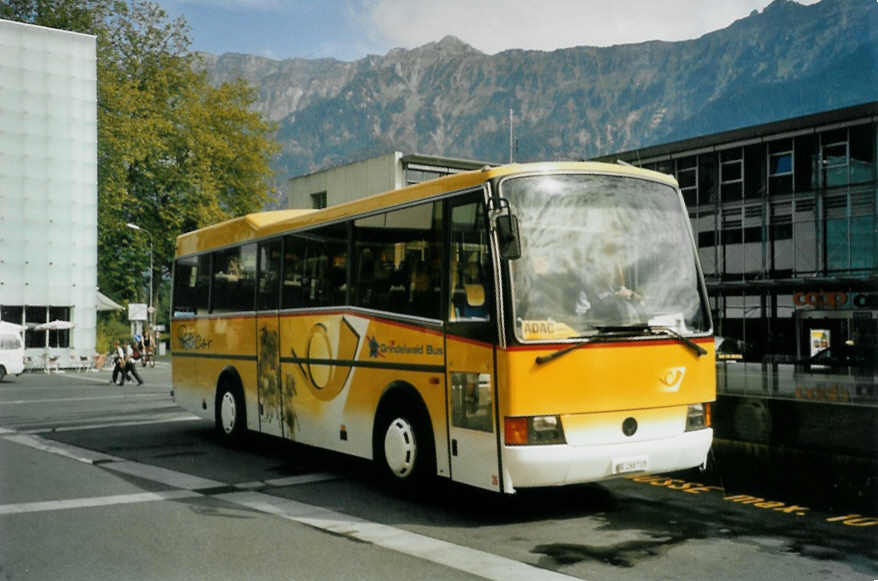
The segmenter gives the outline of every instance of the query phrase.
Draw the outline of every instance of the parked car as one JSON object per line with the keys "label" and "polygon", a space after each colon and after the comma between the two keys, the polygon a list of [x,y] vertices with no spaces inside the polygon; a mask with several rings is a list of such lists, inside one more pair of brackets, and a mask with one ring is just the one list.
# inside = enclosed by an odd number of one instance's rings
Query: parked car
{"label": "parked car", "polygon": [[0,322],[0,382],[4,379],[7,374],[14,375],[20,375],[24,370],[24,347],[20,333],[20,326],[7,323]]}

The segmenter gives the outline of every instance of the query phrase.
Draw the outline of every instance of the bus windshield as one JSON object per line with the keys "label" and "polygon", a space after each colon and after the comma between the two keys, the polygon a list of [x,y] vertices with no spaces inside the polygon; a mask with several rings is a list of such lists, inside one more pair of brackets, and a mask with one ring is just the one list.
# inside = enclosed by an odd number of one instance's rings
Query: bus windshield
{"label": "bus windshield", "polygon": [[593,336],[606,329],[661,327],[685,334],[708,332],[710,324],[698,276],[697,261],[684,208],[675,189],[666,184],[621,176],[586,174],[552,174],[508,179],[501,183],[501,195],[509,201],[512,212],[518,217],[522,249],[521,258],[510,262],[516,335],[522,341],[551,340]]}

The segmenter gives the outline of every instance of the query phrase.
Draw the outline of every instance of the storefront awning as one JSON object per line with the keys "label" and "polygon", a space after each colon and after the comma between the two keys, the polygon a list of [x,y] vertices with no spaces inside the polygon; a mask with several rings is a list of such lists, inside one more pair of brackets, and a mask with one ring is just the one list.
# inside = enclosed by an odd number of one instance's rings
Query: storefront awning
{"label": "storefront awning", "polygon": [[123,307],[112,300],[97,290],[96,311],[106,311],[123,310]]}

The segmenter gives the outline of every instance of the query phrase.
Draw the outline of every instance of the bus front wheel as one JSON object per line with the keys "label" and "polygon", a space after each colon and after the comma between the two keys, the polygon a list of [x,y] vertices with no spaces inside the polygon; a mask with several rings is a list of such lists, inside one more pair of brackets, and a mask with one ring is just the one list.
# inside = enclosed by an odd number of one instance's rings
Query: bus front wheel
{"label": "bus front wheel", "polygon": [[428,422],[421,417],[423,415],[411,410],[404,410],[397,406],[384,409],[376,426],[376,432],[373,442],[375,462],[384,482],[396,492],[414,493],[428,484],[433,475],[430,470],[435,471],[434,448]]}
{"label": "bus front wheel", "polygon": [[223,381],[220,385],[217,394],[215,410],[215,418],[217,431],[223,440],[230,443],[239,441],[246,430],[246,414],[242,391],[227,381]]}

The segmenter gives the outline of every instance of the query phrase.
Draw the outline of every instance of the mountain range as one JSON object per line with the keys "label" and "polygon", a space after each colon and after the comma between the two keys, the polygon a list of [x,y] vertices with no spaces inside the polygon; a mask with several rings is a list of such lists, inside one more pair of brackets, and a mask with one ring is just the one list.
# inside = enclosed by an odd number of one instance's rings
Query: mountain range
{"label": "mountain range", "polygon": [[878,100],[878,3],[874,0],[826,0],[807,6],[787,0],[776,0],[760,12],[756,11],[725,28],[691,40],[675,42],[656,41],[607,47],[581,46],[551,51],[509,50],[490,56],[451,36],[410,50],[400,49],[350,62],[327,59],[274,60],[246,54],[199,55],[212,83],[242,77],[259,90],[254,108],[278,125],[277,138],[283,149],[273,165],[279,180],[396,150],[406,152],[500,162],[510,159],[510,109],[512,111],[515,161],[588,158]]}

